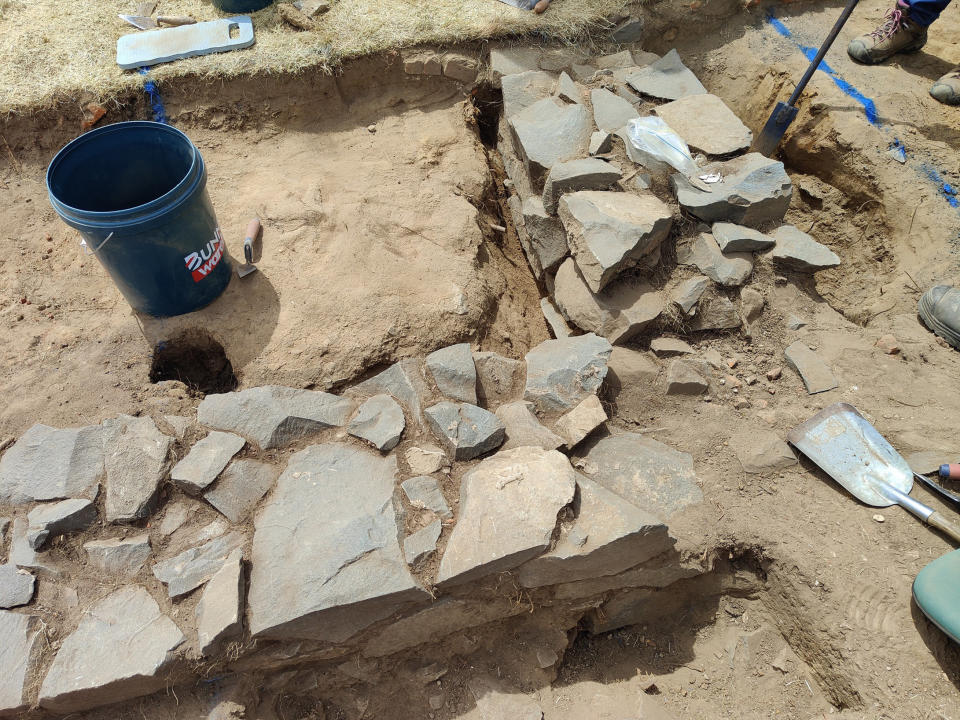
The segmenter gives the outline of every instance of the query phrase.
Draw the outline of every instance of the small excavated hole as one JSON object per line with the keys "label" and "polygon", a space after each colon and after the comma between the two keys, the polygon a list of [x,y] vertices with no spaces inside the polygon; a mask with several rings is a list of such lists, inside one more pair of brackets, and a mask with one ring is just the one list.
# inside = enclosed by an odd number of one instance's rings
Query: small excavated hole
{"label": "small excavated hole", "polygon": [[182,334],[170,340],[159,343],[155,349],[149,377],[152,384],[167,380],[181,381],[192,390],[203,394],[228,392],[234,390],[239,383],[222,345],[207,332],[198,330]]}
{"label": "small excavated hole", "polygon": [[489,84],[484,83],[475,88],[472,95],[472,103],[475,109],[475,116],[477,127],[477,132],[482,143],[488,148],[493,149],[497,148],[498,131],[503,102],[502,91]]}

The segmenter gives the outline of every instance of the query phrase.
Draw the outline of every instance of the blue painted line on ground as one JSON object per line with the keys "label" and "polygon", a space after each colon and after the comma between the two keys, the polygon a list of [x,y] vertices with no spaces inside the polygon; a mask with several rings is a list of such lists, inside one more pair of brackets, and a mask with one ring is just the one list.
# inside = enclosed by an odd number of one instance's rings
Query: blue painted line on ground
{"label": "blue painted line on ground", "polygon": [[957,190],[944,181],[943,177],[937,169],[923,162],[920,166],[920,171],[933,183],[938,187],[938,194],[942,197],[954,208],[960,207],[960,201],[956,196]]}
{"label": "blue painted line on ground", "polygon": [[145,78],[144,85],[144,89],[148,96],[151,107],[154,117],[154,121],[165,124],[168,124],[164,105],[158,89],[155,82],[149,78],[149,71],[147,67],[142,67],[137,71]]}

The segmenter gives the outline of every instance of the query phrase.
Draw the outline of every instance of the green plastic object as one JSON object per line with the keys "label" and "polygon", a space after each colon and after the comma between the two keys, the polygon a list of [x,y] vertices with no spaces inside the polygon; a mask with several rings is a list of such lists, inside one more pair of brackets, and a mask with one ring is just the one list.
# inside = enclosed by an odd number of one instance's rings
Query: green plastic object
{"label": "green plastic object", "polygon": [[233,14],[257,11],[266,7],[274,2],[274,0],[212,0],[213,5],[222,11]]}
{"label": "green plastic object", "polygon": [[960,643],[960,550],[956,550],[933,561],[920,571],[913,584],[913,593],[915,601],[925,615],[955,642]]}

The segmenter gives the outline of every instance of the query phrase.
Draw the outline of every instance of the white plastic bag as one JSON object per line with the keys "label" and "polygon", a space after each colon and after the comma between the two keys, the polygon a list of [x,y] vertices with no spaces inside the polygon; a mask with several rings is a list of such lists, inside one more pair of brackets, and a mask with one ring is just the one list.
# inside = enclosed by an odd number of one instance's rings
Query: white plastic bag
{"label": "white plastic bag", "polygon": [[[634,150],[643,158],[649,158],[654,162],[666,163],[687,176],[693,175],[699,170],[685,141],[670,128],[659,116],[646,116],[630,120],[627,129],[628,135]],[[649,161],[640,163],[649,166]]]}

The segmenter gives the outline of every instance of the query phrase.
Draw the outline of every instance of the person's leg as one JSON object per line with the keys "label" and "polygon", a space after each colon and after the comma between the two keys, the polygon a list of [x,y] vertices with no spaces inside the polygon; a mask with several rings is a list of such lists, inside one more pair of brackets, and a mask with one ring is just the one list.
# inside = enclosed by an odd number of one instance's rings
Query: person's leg
{"label": "person's leg", "polygon": [[[883,24],[870,33],[856,38],[849,43],[848,50],[850,57],[859,62],[867,64],[879,63],[898,53],[915,52],[922,48],[927,40],[927,25],[913,17],[916,12],[923,18],[936,17],[949,0],[912,0],[911,4],[904,0],[897,0],[896,5],[886,14]],[[933,10],[934,5],[940,6],[940,10]]]}
{"label": "person's leg", "polygon": [[949,5],[951,0],[906,0],[905,4],[909,7],[909,13],[911,20],[919,25],[927,27],[937,20],[944,9]]}

